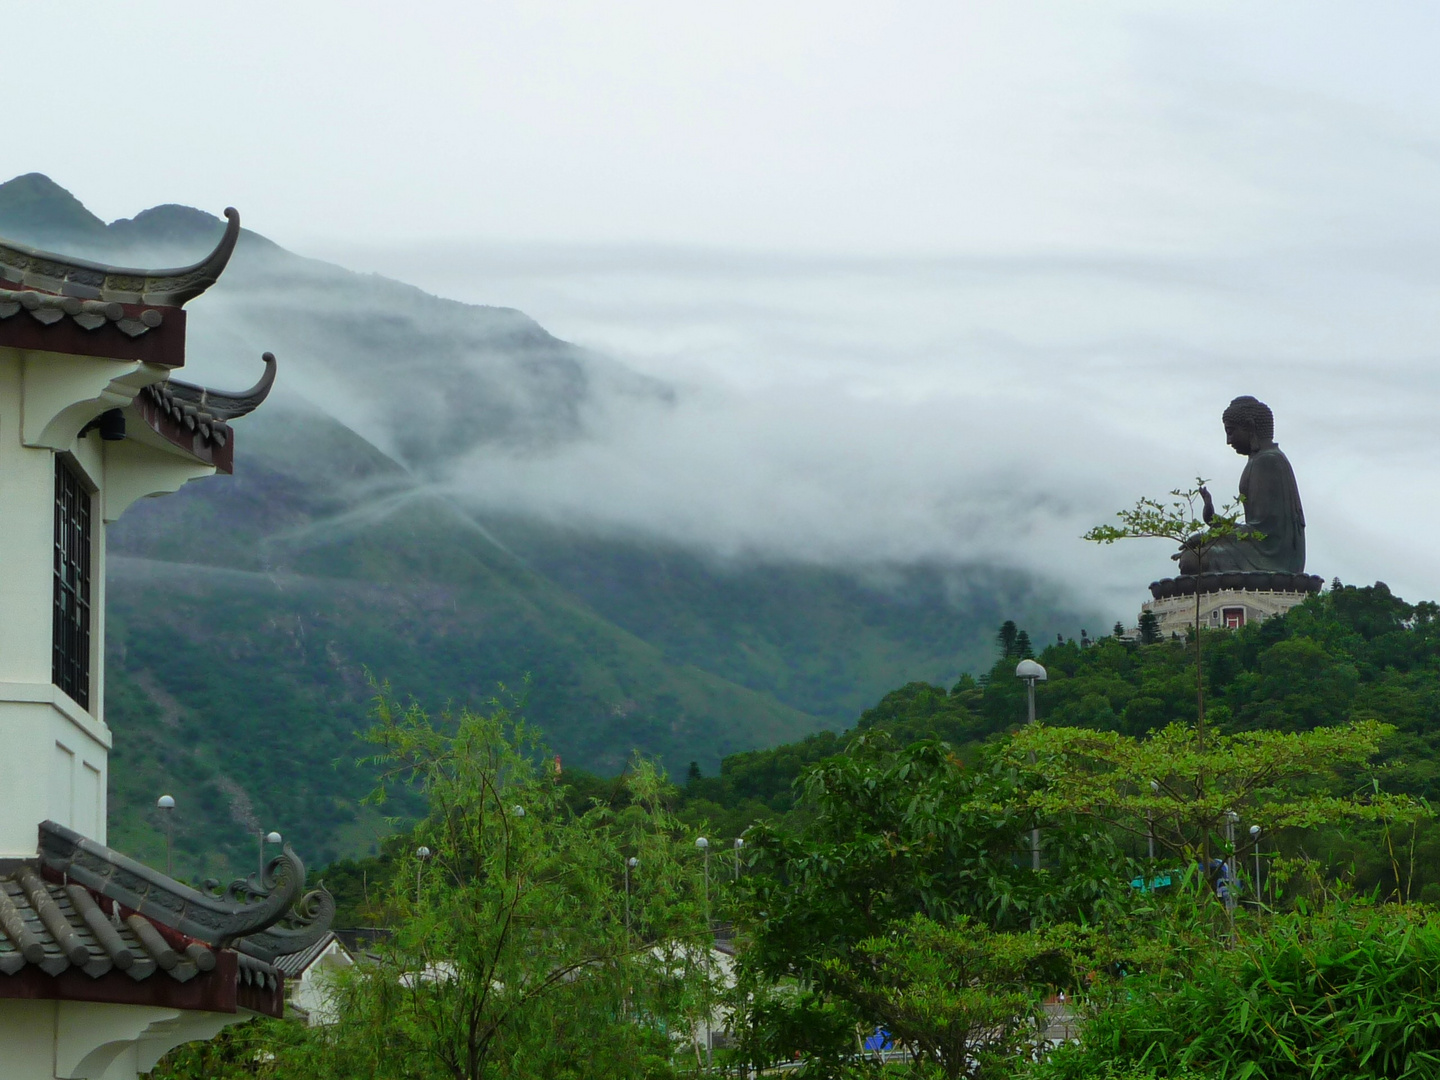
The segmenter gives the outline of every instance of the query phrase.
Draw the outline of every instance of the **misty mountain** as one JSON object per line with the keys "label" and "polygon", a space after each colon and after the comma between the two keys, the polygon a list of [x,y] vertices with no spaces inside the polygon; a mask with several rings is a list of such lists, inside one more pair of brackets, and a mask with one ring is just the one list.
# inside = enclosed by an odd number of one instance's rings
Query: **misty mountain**
{"label": "misty mountain", "polygon": [[[827,565],[719,556],[636,530],[603,532],[491,505],[461,482],[465,459],[486,453],[541,454],[633,418],[635,405],[666,411],[677,390],[551,335],[519,311],[451,302],[398,282],[302,258],[247,230],[221,283],[190,306],[188,365],[178,376],[236,390],[259,374],[261,351],[277,353],[280,379],[270,401],[237,425],[236,472],[136,506],[110,532],[108,719],[117,736],[111,798],[113,843],[141,853],[159,850],[146,810],[162,788],[180,799],[176,846],[193,868],[247,865],[255,850],[230,812],[241,796],[318,860],[367,850],[380,826],[376,812],[359,805],[374,777],[356,762],[375,679],[433,708],[484,705],[502,685],[526,698],[525,710],[568,764],[614,773],[637,748],[682,771],[691,759],[712,770],[723,755],[845,725],[889,689],[916,678],[946,684],[963,671],[989,668],[995,625],[1014,617],[1038,635],[1084,623],[1050,584],[982,565]],[[0,185],[0,236],[102,260],[149,265],[188,263],[214,243],[221,220],[191,208],[164,205],[107,225],[49,179],[32,174]]]}

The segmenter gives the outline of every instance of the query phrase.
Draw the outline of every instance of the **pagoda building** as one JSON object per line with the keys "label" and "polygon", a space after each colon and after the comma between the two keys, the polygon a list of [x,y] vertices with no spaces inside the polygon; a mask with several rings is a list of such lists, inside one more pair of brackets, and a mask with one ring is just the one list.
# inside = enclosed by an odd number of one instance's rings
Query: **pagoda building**
{"label": "pagoda building", "polygon": [[106,846],[108,754],[113,739],[103,711],[106,530],[136,499],[173,492],[186,482],[234,468],[234,421],[261,405],[275,380],[275,358],[266,353],[262,379],[242,394],[214,391],[171,377],[185,363],[186,303],[203,293],[223,272],[240,236],[239,215],[231,208],[223,238],[211,255],[191,266],[167,270],[130,269],[87,262],[0,241],[0,747],[0,1075],[6,1080],[135,1077],[182,1041],[209,1038],[230,1022],[283,1012],[282,958],[308,949],[326,935],[335,904],[323,889],[305,891],[305,866],[289,846],[261,872],[221,889],[189,887]]}

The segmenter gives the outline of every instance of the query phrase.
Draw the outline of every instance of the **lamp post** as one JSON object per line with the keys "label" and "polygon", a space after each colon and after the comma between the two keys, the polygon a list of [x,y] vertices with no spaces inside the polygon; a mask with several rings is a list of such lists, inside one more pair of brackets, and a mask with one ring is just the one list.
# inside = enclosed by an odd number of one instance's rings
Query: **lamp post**
{"label": "lamp post", "polygon": [[639,859],[633,856],[628,858],[625,864],[625,925],[627,937],[627,948],[631,943],[631,874],[639,866]]}
{"label": "lamp post", "polygon": [[[1035,702],[1036,682],[1046,681],[1048,677],[1044,667],[1032,659],[1027,658],[1020,661],[1016,668],[1016,676],[1026,681],[1028,704],[1028,723],[1033,724],[1036,720],[1036,706]],[[1031,837],[1032,870],[1039,872],[1040,867],[1040,833],[1038,824],[1032,828]],[[1035,758],[1033,751],[1029,758],[1033,764]]]}
{"label": "lamp post", "polygon": [[710,912],[708,867],[709,861],[709,842],[706,837],[702,836],[695,841],[696,848],[702,853],[704,862],[704,894],[705,912],[708,924]]}
{"label": "lamp post", "polygon": [[705,909],[707,924],[707,939],[705,945],[705,957],[706,979],[705,983],[706,1029],[706,1068],[708,1072],[713,1066],[713,1039],[711,1031],[712,1018],[709,1002],[709,974],[710,954],[713,944],[709,937],[711,928],[709,890],[709,853],[710,843],[706,837],[702,836],[696,839],[696,848],[701,851],[704,859]]}
{"label": "lamp post", "polygon": [[1241,817],[1234,810],[1226,811],[1225,818],[1226,840],[1228,849],[1223,872],[1226,888],[1225,902],[1227,909],[1233,911],[1236,901],[1235,893],[1237,884],[1234,868],[1235,844],[1235,827]]}
{"label": "lamp post", "polygon": [[[1155,840],[1153,814],[1153,810],[1147,810],[1147,836],[1148,858],[1153,863],[1155,856]],[[1150,785],[1152,794],[1158,796],[1160,788],[1158,781],[1151,780]]]}
{"label": "lamp post", "polygon": [[416,879],[416,903],[417,909],[420,905],[421,899],[422,873],[424,862],[429,859],[432,853],[428,846],[421,845],[416,851],[417,862]]}
{"label": "lamp post", "polygon": [[162,813],[166,835],[166,852],[167,856],[166,869],[167,876],[173,877],[173,861],[172,857],[173,845],[173,814],[176,804],[175,800],[170,794],[164,794],[157,799],[157,807]]}
{"label": "lamp post", "polygon": [[1256,824],[1250,827],[1249,832],[1254,846],[1256,902],[1258,906],[1261,901],[1261,879],[1259,846],[1262,829],[1260,825]]}
{"label": "lamp post", "polygon": [[264,887],[265,867],[265,844],[278,845],[282,843],[282,835],[276,831],[266,832],[259,833],[259,874],[258,881],[262,888]]}
{"label": "lamp post", "polygon": [[734,881],[738,883],[738,879],[740,874],[741,850],[744,845],[744,841],[743,837],[736,837],[733,844],[734,852]]}

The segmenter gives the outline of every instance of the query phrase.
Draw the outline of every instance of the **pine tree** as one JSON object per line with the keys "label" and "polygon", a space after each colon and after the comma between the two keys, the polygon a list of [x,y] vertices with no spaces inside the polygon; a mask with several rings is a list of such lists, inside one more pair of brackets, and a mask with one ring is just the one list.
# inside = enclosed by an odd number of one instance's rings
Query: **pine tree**
{"label": "pine tree", "polygon": [[1033,659],[1034,653],[1028,632],[1020,630],[1015,639],[1013,655],[1023,659]]}
{"label": "pine tree", "polygon": [[997,634],[997,643],[1001,649],[1003,658],[1013,658],[1016,654],[1017,637],[1021,633],[1013,620],[1007,620],[1002,625]]}
{"label": "pine tree", "polygon": [[1162,638],[1157,617],[1153,611],[1147,610],[1141,613],[1138,625],[1141,644],[1148,645],[1158,643]]}
{"label": "pine tree", "polygon": [[1114,625],[1112,632],[1113,636],[1118,639],[1125,637],[1125,628],[1122,622],[1118,621]]}

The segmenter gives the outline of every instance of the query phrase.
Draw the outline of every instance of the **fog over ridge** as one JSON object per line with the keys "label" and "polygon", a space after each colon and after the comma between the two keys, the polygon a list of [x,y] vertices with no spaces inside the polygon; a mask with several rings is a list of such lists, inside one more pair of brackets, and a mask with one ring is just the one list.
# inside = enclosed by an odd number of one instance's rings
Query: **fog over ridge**
{"label": "fog over ridge", "polygon": [[[1118,618],[1132,617],[1147,582],[1170,571],[1163,543],[1092,548],[1077,537],[1123,504],[1203,475],[1228,497],[1243,465],[1224,445],[1218,415],[1232,395],[1253,392],[1276,408],[1278,438],[1294,461],[1307,508],[1311,571],[1352,580],[1383,578],[1408,596],[1437,594],[1423,539],[1433,524],[1421,493],[1435,480],[1437,381],[1433,352],[1440,265],[1425,249],[1237,252],[1233,256],[1071,252],[941,257],[800,256],[728,251],[448,245],[326,252],[349,265],[379,265],[419,286],[297,257],[253,237],[219,287],[195,303],[188,378],[226,387],[244,382],[264,347],[282,355],[276,406],[320,408],[403,465],[411,488],[439,491],[479,510],[526,515],[603,533],[651,535],[726,560],[805,561],[869,572],[888,566],[993,566],[1030,572]],[[373,499],[381,517],[395,506],[393,483],[382,482]]]}
{"label": "fog over ridge", "polygon": [[1440,592],[1423,538],[1434,523],[1422,493],[1433,484],[1440,439],[1430,419],[1440,401],[1433,343],[1440,270],[1430,258],[1359,258],[1344,252],[1274,252],[1219,258],[898,259],[766,260],[758,255],[550,249],[531,253],[478,249],[385,251],[386,265],[453,295],[490,297],[528,310],[556,333],[613,355],[677,388],[663,409],[642,401],[592,401],[585,438],[541,450],[475,449],[448,474],[453,491],[477,502],[615,529],[640,528],[725,554],[849,563],[896,561],[989,562],[1043,573],[1125,617],[1169,563],[1163,543],[1094,549],[1078,534],[1142,494],[1159,494],[1201,474],[1232,494],[1243,464],[1225,445],[1218,416],[1233,395],[1253,392],[1276,409],[1278,440],[1294,461],[1306,506],[1311,571],[1361,582],[1381,578],[1415,598]]}

